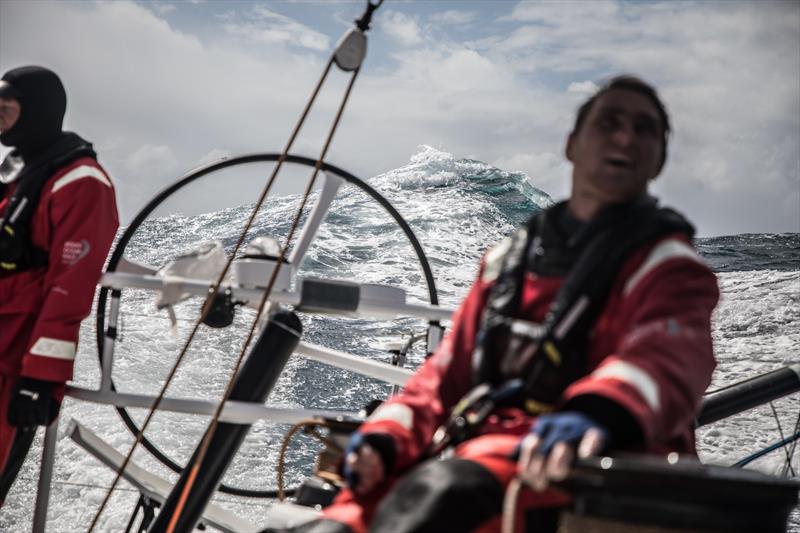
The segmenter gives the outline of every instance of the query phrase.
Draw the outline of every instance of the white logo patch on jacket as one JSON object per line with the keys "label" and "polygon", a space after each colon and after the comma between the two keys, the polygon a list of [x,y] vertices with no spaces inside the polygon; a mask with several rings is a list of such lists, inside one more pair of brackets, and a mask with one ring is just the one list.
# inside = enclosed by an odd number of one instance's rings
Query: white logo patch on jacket
{"label": "white logo patch on jacket", "polygon": [[91,246],[87,240],[84,239],[80,241],[66,241],[63,246],[61,261],[64,264],[72,266],[88,255],[91,249]]}

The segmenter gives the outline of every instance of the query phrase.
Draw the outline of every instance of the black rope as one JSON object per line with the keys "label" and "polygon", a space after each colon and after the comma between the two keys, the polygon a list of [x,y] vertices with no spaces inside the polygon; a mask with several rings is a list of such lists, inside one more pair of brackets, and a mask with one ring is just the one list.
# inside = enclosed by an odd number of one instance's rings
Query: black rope
{"label": "black rope", "polygon": [[[797,476],[792,466],[791,462],[793,458],[797,448],[797,440],[794,440],[790,448],[787,452],[787,461],[784,466],[781,473],[781,477],[787,477],[787,473],[791,472],[792,476],[795,477]],[[800,433],[800,410],[798,410],[798,418],[797,418],[794,430],[794,434]]]}
{"label": "black rope", "polygon": [[[52,483],[58,485],[108,490],[113,487],[103,485],[65,481],[53,480]],[[262,503],[250,503],[235,499],[220,498],[216,497],[215,502],[232,503],[254,507],[260,507],[266,505]],[[259,491],[257,496],[252,496],[242,495],[248,497],[259,499],[268,498],[278,498],[278,493],[277,489],[270,489],[272,490]],[[138,489],[130,488],[114,487],[113,491],[118,492],[142,493]],[[283,491],[286,496],[294,496],[298,488],[297,486]],[[37,482],[39,478],[33,478],[20,476],[18,479],[30,482]],[[231,494],[237,496],[239,494]]]}
{"label": "black rope", "polygon": [[[781,441],[784,441],[786,437],[785,437],[779,417],[776,409],[773,402],[769,402],[770,407],[774,418],[776,422],[779,433]],[[786,455],[788,465],[791,470],[793,476],[795,475],[794,471],[791,466],[791,456],[787,447],[785,445],[783,448]]]}
{"label": "black rope", "polygon": [[[240,234],[236,244],[222,271],[213,285],[202,309],[201,314],[183,345],[183,347],[149,411],[131,448],[119,468],[108,492],[102,502],[89,528],[89,533],[93,531],[110,498],[113,489],[118,483],[138,444],[142,442],[144,433],[157,410],[170,384],[190,346],[198,329],[205,319],[211,307],[211,303],[218,292],[225,276],[254,221],[256,216],[270,191],[285,160],[333,64],[333,55],[324,70],[274,169],[262,191],[246,224]],[[280,261],[274,270],[267,286],[253,326],[233,370],[237,370],[248,345],[267,298],[272,289],[280,265]],[[226,390],[222,400],[201,443],[198,458],[202,459],[207,444],[214,431],[218,417],[230,391],[230,385]],[[345,98],[345,103],[353,82],[359,72],[355,71]],[[315,168],[318,172],[322,162],[322,157]],[[283,247],[281,257],[286,253]],[[191,489],[191,482],[185,486]],[[341,113],[341,108],[338,115],[336,124]],[[229,384],[233,382],[234,373]]]}

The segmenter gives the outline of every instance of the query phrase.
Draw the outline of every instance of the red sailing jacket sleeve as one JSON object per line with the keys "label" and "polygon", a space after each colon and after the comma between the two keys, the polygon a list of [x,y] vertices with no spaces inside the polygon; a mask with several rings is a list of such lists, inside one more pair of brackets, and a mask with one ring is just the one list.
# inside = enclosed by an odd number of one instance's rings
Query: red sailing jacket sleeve
{"label": "red sailing jacket sleeve", "polygon": [[41,303],[31,335],[28,348],[22,359],[21,375],[56,382],[64,382],[71,379],[80,323],[90,312],[94,293],[103,265],[119,224],[114,189],[109,177],[93,158],[81,158],[57,172],[46,184],[33,220],[33,240],[36,245],[49,250],[49,263],[41,283]]}
{"label": "red sailing jacket sleeve", "polygon": [[681,451],[694,452],[693,423],[704,392],[710,383],[715,364],[710,333],[711,314],[719,298],[719,292],[715,276],[701,260],[687,239],[682,236],[671,236],[642,251],[628,261],[612,292],[612,296],[596,325],[590,360],[591,373],[569,386],[564,395],[565,403],[582,395],[600,395],[612,400],[626,409],[638,423],[644,435],[644,449],[653,452]]}
{"label": "red sailing jacket sleeve", "polygon": [[485,262],[481,262],[478,277],[453,317],[452,327],[434,354],[414,373],[400,394],[388,400],[376,410],[359,430],[366,433],[373,432],[389,434],[394,438],[397,453],[394,466],[395,470],[403,470],[418,460],[431,440],[435,431],[445,420],[451,409],[472,387],[471,360],[477,333],[490,286],[484,279]]}

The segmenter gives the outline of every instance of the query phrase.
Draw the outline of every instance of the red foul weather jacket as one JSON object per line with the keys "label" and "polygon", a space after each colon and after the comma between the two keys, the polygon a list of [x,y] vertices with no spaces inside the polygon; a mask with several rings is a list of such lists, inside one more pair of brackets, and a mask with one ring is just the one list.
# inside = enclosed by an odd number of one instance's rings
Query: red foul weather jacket
{"label": "red foul weather jacket", "polygon": [[[31,223],[31,237],[34,245],[49,252],[48,267],[34,268],[0,278],[0,378],[22,376],[62,383],[71,379],[81,321],[90,313],[95,288],[105,260],[119,224],[114,188],[104,169],[92,157],[81,157],[60,168],[46,182]],[[14,188],[13,183],[0,202],[0,214],[4,211]]]}
{"label": "red foul weather jacket", "polygon": [[[710,318],[719,296],[716,278],[699,257],[686,236],[673,233],[639,249],[624,263],[590,337],[587,357],[588,373],[568,386],[560,400],[561,404],[585,394],[604,396],[624,407],[638,423],[644,435],[643,451],[654,453],[696,453],[693,424],[703,393],[709,384],[715,364],[710,333]],[[402,471],[417,461],[425,451],[435,431],[445,420],[451,409],[472,388],[472,356],[485,304],[503,258],[499,246],[488,252],[481,264],[478,277],[453,319],[452,330],[436,351],[413,376],[399,395],[384,403],[362,426],[361,431],[386,433],[393,437],[397,451],[394,469]],[[538,277],[528,271],[524,283],[520,318],[541,323],[564,278],[558,277]],[[534,418],[518,409],[506,410],[489,417],[480,429],[480,433],[524,434],[528,432]]]}

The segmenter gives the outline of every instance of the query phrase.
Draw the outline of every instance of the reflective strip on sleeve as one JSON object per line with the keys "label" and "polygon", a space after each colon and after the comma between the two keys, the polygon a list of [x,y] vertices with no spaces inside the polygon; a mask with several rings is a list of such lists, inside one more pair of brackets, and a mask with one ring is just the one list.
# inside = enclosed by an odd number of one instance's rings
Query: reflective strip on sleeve
{"label": "reflective strip on sleeve", "polygon": [[54,193],[65,186],[80,179],[89,177],[97,180],[109,187],[111,186],[110,180],[103,171],[96,167],[87,165],[82,165],[70,171],[55,181],[52,188],[52,192]]}
{"label": "reflective strip on sleeve", "polygon": [[76,352],[76,343],[62,340],[44,337],[40,337],[34,344],[30,351],[32,355],[68,360],[74,360]]}
{"label": "reflective strip on sleeve", "polygon": [[511,244],[514,242],[514,238],[525,239],[527,239],[528,231],[523,228],[516,231],[517,235],[513,238],[507,237],[498,243],[489,250],[484,257],[483,272],[481,279],[486,282],[491,282],[497,279],[503,267],[503,260],[511,248]]}
{"label": "reflective strip on sleeve", "polygon": [[660,407],[659,394],[659,387],[655,380],[645,371],[639,367],[626,361],[616,360],[600,367],[591,374],[593,378],[616,378],[629,384],[635,388],[642,396],[653,411],[657,411]]}
{"label": "reflective strip on sleeve", "polygon": [[699,263],[703,263],[703,261],[691,245],[677,239],[669,239],[662,242],[652,249],[647,258],[640,266],[637,270],[628,280],[622,294],[626,296],[631,293],[641,279],[657,267],[668,260],[681,257],[691,259]]}
{"label": "reflective strip on sleeve", "polygon": [[486,282],[492,282],[498,277],[502,268],[503,260],[505,256],[511,248],[512,241],[512,237],[506,237],[499,243],[490,249],[485,255],[484,268],[482,275],[482,280]]}
{"label": "reflective strip on sleeve", "polygon": [[396,422],[406,429],[411,430],[413,423],[413,412],[411,408],[405,405],[397,403],[392,403],[390,404],[380,406],[368,419],[368,421],[372,422],[380,420],[391,420]]}

